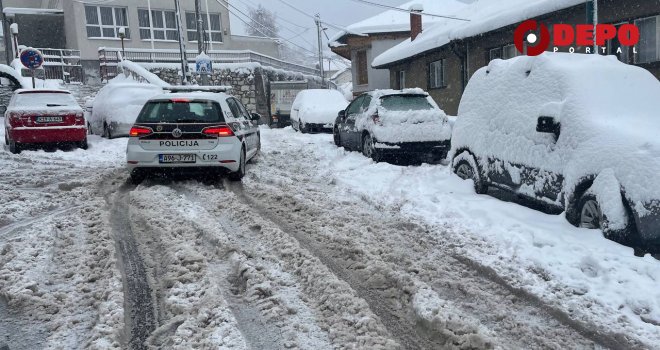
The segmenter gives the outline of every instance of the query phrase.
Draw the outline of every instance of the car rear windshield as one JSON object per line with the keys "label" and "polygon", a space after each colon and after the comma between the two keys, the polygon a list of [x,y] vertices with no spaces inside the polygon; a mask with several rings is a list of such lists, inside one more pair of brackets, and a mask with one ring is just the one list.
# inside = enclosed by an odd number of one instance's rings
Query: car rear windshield
{"label": "car rear windshield", "polygon": [[224,117],[222,116],[220,107],[216,102],[208,101],[174,102],[176,101],[155,101],[153,102],[148,102],[143,108],[137,119],[137,122],[148,123],[213,123],[224,122]]}
{"label": "car rear windshield", "polygon": [[389,96],[385,96],[381,98],[381,105],[384,109],[392,111],[426,110],[435,109],[427,100],[427,96],[423,95],[391,95]]}
{"label": "car rear windshield", "polygon": [[79,106],[78,104],[71,94],[67,93],[48,92],[40,93],[33,92],[29,93],[24,93],[16,95],[15,104],[18,107],[55,107],[70,106],[72,107]]}

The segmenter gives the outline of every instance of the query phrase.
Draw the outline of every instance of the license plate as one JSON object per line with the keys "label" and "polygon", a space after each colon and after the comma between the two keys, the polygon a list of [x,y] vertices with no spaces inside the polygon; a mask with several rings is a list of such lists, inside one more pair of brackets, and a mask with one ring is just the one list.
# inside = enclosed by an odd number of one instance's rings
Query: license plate
{"label": "license plate", "polygon": [[63,117],[59,116],[43,116],[39,117],[36,117],[35,120],[36,123],[62,123],[63,121]]}
{"label": "license plate", "polygon": [[194,154],[163,154],[159,155],[159,162],[162,163],[195,163],[196,161],[196,155]]}

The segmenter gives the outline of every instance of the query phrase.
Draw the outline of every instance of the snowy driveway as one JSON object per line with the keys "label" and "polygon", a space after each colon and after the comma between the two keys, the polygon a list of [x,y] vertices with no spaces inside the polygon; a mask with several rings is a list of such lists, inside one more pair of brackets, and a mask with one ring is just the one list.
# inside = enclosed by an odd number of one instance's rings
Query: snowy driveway
{"label": "snowy driveway", "polygon": [[330,135],[300,135],[290,130],[262,130],[263,152],[249,167],[244,183],[149,180],[137,187],[127,185],[123,166],[126,139],[105,140],[92,136],[89,151],[29,151],[17,156],[0,150],[0,203],[0,320],[0,347],[5,341],[12,350],[37,348],[156,349],[224,348],[239,349],[291,349],[571,348],[657,348],[660,343],[660,263],[652,258],[635,258],[630,250],[603,239],[598,232],[575,229],[563,219],[473,193],[470,185],[450,175],[446,166],[403,167],[374,163],[360,155],[335,148]]}

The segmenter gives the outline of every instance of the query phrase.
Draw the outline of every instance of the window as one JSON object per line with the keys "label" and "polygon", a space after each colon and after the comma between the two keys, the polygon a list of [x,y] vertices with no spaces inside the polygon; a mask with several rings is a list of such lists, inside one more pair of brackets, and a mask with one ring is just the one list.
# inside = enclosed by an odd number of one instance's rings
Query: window
{"label": "window", "polygon": [[433,89],[434,88],[441,88],[446,86],[445,77],[445,59],[444,59],[430,63],[429,68],[429,88]]}
{"label": "window", "polygon": [[[618,37],[607,41],[607,55],[615,55],[621,62],[626,63],[630,63],[630,48],[626,46],[620,44]],[[622,24],[628,24],[625,22],[614,25],[619,29]]]}
{"label": "window", "polygon": [[404,89],[406,86],[406,75],[404,70],[402,70],[397,72],[397,83],[398,89]]}
{"label": "window", "polygon": [[367,54],[367,50],[357,51],[356,57],[357,67],[357,81],[358,85],[364,85],[368,84],[368,71]]}
{"label": "window", "polygon": [[636,20],[635,25],[639,28],[640,34],[640,40],[636,49],[637,53],[635,56],[635,63],[648,63],[658,61],[660,61],[660,16],[651,17],[638,20]]}
{"label": "window", "polygon": [[126,37],[130,39],[130,32],[128,27],[127,8],[119,7],[95,6],[85,5],[86,27],[88,38],[119,38],[119,28],[125,27]]}
{"label": "window", "polygon": [[501,59],[502,57],[502,48],[500,47],[492,49],[489,50],[489,61],[491,61],[495,59]]}
{"label": "window", "polygon": [[[158,40],[178,40],[178,34],[176,22],[175,12],[173,11],[152,10],[150,18],[148,9],[138,9],[138,15],[140,35],[140,39],[151,39],[151,33],[153,29],[153,39]],[[151,25],[151,19],[153,19],[153,25]]]}
{"label": "window", "polygon": [[[206,14],[202,13],[203,27],[206,36],[204,41],[208,41],[217,42],[223,42],[222,29],[220,14]],[[197,41],[197,21],[195,13],[191,12],[186,12],[186,24],[188,41],[195,42]],[[209,18],[211,23],[210,28],[208,22]]]}
{"label": "window", "polygon": [[519,55],[519,53],[515,45],[511,44],[512,45],[507,45],[502,48],[502,59],[508,59],[513,58]]}
{"label": "window", "polygon": [[354,100],[348,107],[346,110],[346,116],[359,113],[362,106],[364,102],[365,96],[367,96],[368,95],[363,95]]}
{"label": "window", "polygon": [[381,98],[381,107],[389,111],[398,111],[421,110],[430,110],[435,108],[428,102],[427,96],[423,95],[389,95]]}

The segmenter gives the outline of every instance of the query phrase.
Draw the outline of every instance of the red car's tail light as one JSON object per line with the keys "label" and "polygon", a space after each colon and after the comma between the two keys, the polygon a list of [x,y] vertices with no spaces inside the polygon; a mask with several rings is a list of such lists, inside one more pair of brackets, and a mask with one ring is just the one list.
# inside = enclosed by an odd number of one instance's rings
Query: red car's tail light
{"label": "red car's tail light", "polygon": [[130,129],[129,136],[132,137],[141,137],[149,135],[153,133],[152,129],[144,127],[137,127],[135,126]]}
{"label": "red car's tail light", "polygon": [[11,113],[8,115],[9,123],[12,127],[20,127],[24,126],[24,121],[21,117],[21,115],[15,113]]}
{"label": "red car's tail light", "polygon": [[230,127],[226,126],[221,126],[223,127],[213,127],[207,128],[202,131],[203,134],[211,136],[223,137],[227,137],[234,136],[234,133]]}

